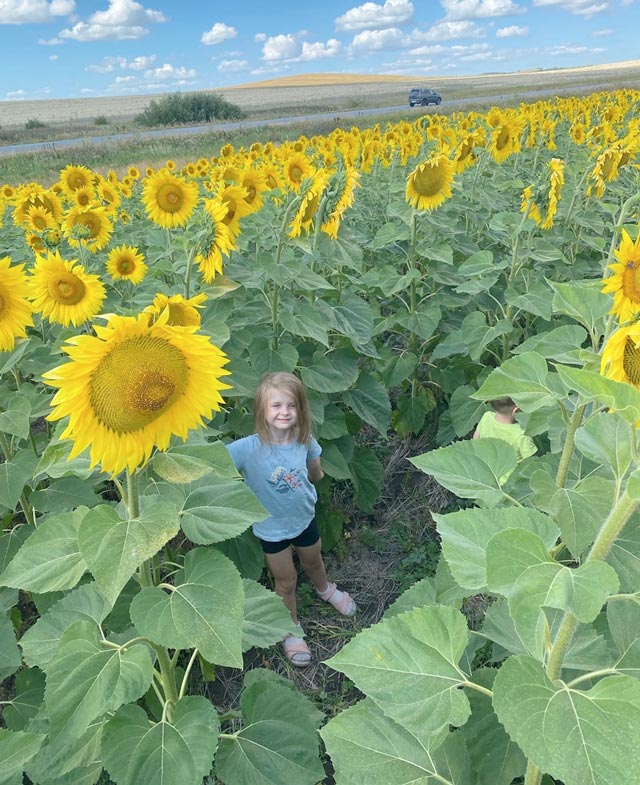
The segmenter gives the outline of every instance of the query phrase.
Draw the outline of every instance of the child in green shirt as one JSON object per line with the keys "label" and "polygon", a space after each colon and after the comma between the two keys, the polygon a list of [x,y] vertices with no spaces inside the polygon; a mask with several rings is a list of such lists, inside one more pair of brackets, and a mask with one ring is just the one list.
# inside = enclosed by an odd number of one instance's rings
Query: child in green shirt
{"label": "child in green shirt", "polygon": [[510,397],[505,397],[488,402],[493,410],[485,413],[478,424],[473,435],[473,439],[490,437],[502,439],[511,445],[516,451],[519,461],[536,453],[537,447],[531,438],[525,434],[523,429],[516,420],[515,416],[518,408]]}

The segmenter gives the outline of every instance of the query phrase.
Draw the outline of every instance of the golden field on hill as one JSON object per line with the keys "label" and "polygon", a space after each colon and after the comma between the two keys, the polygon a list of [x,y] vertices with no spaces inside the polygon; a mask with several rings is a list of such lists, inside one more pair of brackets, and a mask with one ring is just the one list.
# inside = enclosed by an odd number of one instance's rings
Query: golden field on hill
{"label": "golden field on hill", "polygon": [[[476,97],[480,100],[487,97],[506,98],[523,92],[540,90],[569,91],[596,91],[625,87],[640,88],[640,60],[603,65],[564,69],[527,71],[466,76],[394,76],[323,73],[284,77],[232,87],[209,88],[248,113],[265,115],[268,111],[290,107],[300,110],[309,105],[316,112],[324,102],[331,101],[332,112],[339,103],[346,109],[367,106],[394,106],[406,103],[407,91],[415,85],[430,86],[442,93],[445,101]],[[3,129],[23,127],[28,120],[35,119],[47,124],[90,120],[101,115],[113,122],[127,121],[144,110],[151,100],[161,95],[133,95],[123,96],[58,100],[16,101],[1,101]]]}

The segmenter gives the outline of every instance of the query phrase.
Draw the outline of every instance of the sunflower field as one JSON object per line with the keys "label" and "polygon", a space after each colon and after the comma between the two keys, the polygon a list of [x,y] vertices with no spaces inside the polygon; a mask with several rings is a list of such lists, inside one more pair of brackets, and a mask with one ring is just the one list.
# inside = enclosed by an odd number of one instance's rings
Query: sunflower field
{"label": "sunflower field", "polygon": [[[330,775],[337,785],[512,785],[636,785],[640,780],[640,464],[637,427],[640,422],[640,93],[626,90],[449,116],[430,114],[416,120],[237,150],[227,143],[216,157],[117,175],[68,164],[55,184],[0,185],[0,514],[0,677],[3,681],[0,785],[91,785],[110,781],[119,785],[316,785]],[[384,477],[380,445],[433,430],[432,448],[410,461],[459,499],[454,512],[432,513],[442,550],[436,576],[416,582],[389,607],[380,621],[356,634],[325,665],[353,681],[363,699],[328,719],[287,680],[264,668],[247,669],[238,710],[224,713],[191,687],[194,669],[214,675],[217,666],[242,670],[246,651],[273,646],[293,629],[283,602],[262,583],[263,555],[249,528],[266,513],[237,474],[223,443],[252,432],[251,400],[262,373],[295,370],[308,390],[325,474],[349,488],[359,510],[372,511]],[[538,453],[518,463],[512,446],[497,439],[469,439],[489,399],[511,396]],[[340,539],[341,518],[319,509],[324,544]],[[476,625],[463,613],[468,598],[481,597],[486,610]]]}

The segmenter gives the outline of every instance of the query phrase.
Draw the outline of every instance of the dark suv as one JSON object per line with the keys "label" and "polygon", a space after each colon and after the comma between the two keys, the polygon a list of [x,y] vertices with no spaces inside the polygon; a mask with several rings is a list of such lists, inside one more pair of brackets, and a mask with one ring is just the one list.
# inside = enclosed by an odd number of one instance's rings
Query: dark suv
{"label": "dark suv", "polygon": [[442,98],[440,94],[429,88],[412,88],[409,93],[409,104],[411,107],[418,105],[426,106],[430,104],[440,105]]}

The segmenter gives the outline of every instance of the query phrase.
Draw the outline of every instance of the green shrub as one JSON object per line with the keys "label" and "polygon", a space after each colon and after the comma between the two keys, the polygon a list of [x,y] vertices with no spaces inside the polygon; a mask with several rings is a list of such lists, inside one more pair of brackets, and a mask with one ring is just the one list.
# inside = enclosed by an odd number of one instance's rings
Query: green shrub
{"label": "green shrub", "polygon": [[108,125],[108,119],[103,115],[99,115],[101,116],[97,116],[94,120],[94,124],[100,126]]}
{"label": "green shrub", "polygon": [[213,120],[241,119],[245,116],[243,111],[237,106],[227,101],[219,95],[212,93],[197,92],[191,93],[178,93],[166,95],[157,100],[152,100],[142,113],[135,118],[136,122],[142,125],[149,126],[178,125],[192,123],[209,122]]}
{"label": "green shrub", "polygon": [[29,130],[33,129],[37,129],[46,127],[46,123],[43,122],[35,118],[30,118],[25,124],[25,129]]}

